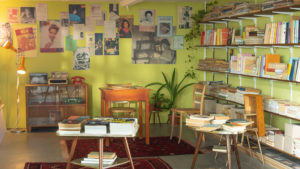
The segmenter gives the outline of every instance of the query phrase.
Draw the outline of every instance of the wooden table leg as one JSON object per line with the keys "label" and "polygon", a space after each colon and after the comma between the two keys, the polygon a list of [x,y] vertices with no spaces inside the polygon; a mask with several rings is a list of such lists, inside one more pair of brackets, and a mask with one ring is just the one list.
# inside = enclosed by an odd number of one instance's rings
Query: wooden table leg
{"label": "wooden table leg", "polygon": [[178,145],[180,143],[182,135],[182,130],[183,126],[182,122],[183,124],[183,113],[180,112],[180,127],[179,132]]}
{"label": "wooden table leg", "polygon": [[[139,126],[140,124],[139,131],[139,138],[142,139],[143,137],[143,110],[142,101],[139,101]],[[150,119],[148,118],[150,117],[147,118],[146,116],[145,119]],[[148,120],[144,120],[146,121]]]}
{"label": "wooden table leg", "polygon": [[103,142],[104,139],[103,138],[99,138],[99,169],[102,169],[103,167],[103,144],[104,140]]}
{"label": "wooden table leg", "polygon": [[125,148],[127,156],[130,162],[131,168],[134,169],[134,166],[132,158],[129,147],[128,142],[126,137],[125,136],[123,140]]}
{"label": "wooden table leg", "polygon": [[105,93],[101,92],[101,112],[100,113],[103,118],[105,114],[103,113],[105,113],[104,110],[104,101],[105,103],[104,98],[104,94]]}
{"label": "wooden table leg", "polygon": [[[110,110],[110,101],[109,100],[105,100],[105,117],[109,117],[110,115],[109,108]],[[105,138],[105,146],[108,147],[110,143],[109,140],[109,138]]]}
{"label": "wooden table leg", "polygon": [[238,135],[232,135],[233,143],[233,147],[235,152],[237,163],[239,169],[241,169],[240,161],[239,156],[237,145],[237,140],[236,142],[237,136]]}
{"label": "wooden table leg", "polygon": [[171,140],[173,136],[174,126],[175,117],[175,113],[176,112],[172,111],[172,118],[171,123],[171,127],[170,140]]}
{"label": "wooden table leg", "polygon": [[198,137],[198,140],[196,145],[194,155],[192,164],[191,169],[193,169],[195,165],[199,151],[199,149],[201,145],[203,134],[201,131]]}
{"label": "wooden table leg", "polygon": [[226,135],[226,139],[227,153],[228,168],[229,169],[231,169],[232,166],[231,161],[231,148],[230,139],[230,135]]}
{"label": "wooden table leg", "polygon": [[[145,130],[146,144],[150,144],[150,128],[149,121],[147,120],[145,122]],[[147,119],[149,118],[149,105],[150,107],[149,102],[149,93],[147,93],[147,95],[145,103],[145,119]]]}
{"label": "wooden table leg", "polygon": [[78,136],[77,138],[76,136],[72,142],[71,148],[68,160],[67,161],[67,165],[66,169],[70,169],[71,165],[71,160],[72,162],[73,157],[76,147],[78,139]]}

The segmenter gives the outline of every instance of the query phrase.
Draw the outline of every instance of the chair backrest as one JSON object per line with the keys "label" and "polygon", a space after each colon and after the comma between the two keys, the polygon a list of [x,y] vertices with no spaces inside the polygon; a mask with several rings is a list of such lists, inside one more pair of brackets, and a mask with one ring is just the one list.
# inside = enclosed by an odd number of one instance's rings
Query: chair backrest
{"label": "chair backrest", "polygon": [[196,83],[194,86],[193,96],[193,100],[194,108],[196,108],[198,104],[199,105],[200,111],[200,115],[203,115],[204,107],[204,100],[206,88],[206,85],[201,83]]}

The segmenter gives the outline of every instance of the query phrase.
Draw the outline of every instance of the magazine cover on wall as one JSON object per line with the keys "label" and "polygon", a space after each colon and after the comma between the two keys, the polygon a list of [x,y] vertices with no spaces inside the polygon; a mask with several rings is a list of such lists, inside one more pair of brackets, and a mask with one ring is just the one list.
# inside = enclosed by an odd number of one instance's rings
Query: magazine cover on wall
{"label": "magazine cover on wall", "polygon": [[140,10],[140,16],[139,31],[144,32],[155,32],[155,10]]}
{"label": "magazine cover on wall", "polygon": [[192,7],[188,6],[184,6],[182,7],[178,7],[178,25],[179,29],[187,29],[192,27],[192,18],[191,20],[192,12]]}
{"label": "magazine cover on wall", "polygon": [[51,20],[47,21],[40,21],[40,52],[64,52],[64,40],[62,35],[61,34],[61,30],[60,21],[58,20]]}
{"label": "magazine cover on wall", "polygon": [[133,15],[121,15],[119,18],[119,34],[120,38],[131,38],[132,36],[132,27],[134,22],[133,21]]}
{"label": "magazine cover on wall", "polygon": [[90,55],[89,48],[85,47],[79,47],[81,48],[77,48],[77,49],[74,53],[74,65],[73,69],[76,70],[88,70],[90,67]]}
{"label": "magazine cover on wall", "polygon": [[18,16],[19,10],[18,8],[8,8],[7,11],[7,19],[9,23],[18,23],[19,21],[18,22],[19,18]]}
{"label": "magazine cover on wall", "polygon": [[0,23],[0,45],[4,44],[7,40],[11,42],[12,44],[13,42],[12,27],[10,23],[6,22],[8,23]]}
{"label": "magazine cover on wall", "polygon": [[[173,50],[173,38],[171,37],[158,37],[156,36],[157,32],[140,32],[138,26],[134,26],[133,28],[132,49],[133,47],[132,56],[132,63],[135,64],[175,64],[176,62],[176,50]],[[174,26],[173,30],[174,34],[176,33],[176,29]]]}
{"label": "magazine cover on wall", "polygon": [[171,16],[158,16],[157,21],[157,36],[162,37],[169,37],[173,35],[173,25],[172,27],[173,23],[173,17]]}
{"label": "magazine cover on wall", "polygon": [[78,5],[70,4],[69,7],[69,11],[70,23],[71,25],[76,24],[85,24],[85,6],[84,4]]}
{"label": "magazine cover on wall", "polygon": [[21,23],[24,24],[34,24],[36,23],[35,8],[36,7],[21,7],[20,10],[21,11],[20,14]]}
{"label": "magazine cover on wall", "polygon": [[101,33],[95,33],[95,55],[103,55],[103,34]]}
{"label": "magazine cover on wall", "polygon": [[35,50],[36,48],[36,38],[34,31],[32,27],[28,27],[26,28],[16,29],[15,31],[16,37],[18,44],[18,48],[22,51],[28,51]]}
{"label": "magazine cover on wall", "polygon": [[119,55],[119,36],[120,35],[116,34],[116,38],[104,38],[104,55]]}
{"label": "magazine cover on wall", "polygon": [[119,5],[117,4],[109,4],[109,12],[110,20],[112,21],[116,21],[116,27],[118,27],[119,12]]}

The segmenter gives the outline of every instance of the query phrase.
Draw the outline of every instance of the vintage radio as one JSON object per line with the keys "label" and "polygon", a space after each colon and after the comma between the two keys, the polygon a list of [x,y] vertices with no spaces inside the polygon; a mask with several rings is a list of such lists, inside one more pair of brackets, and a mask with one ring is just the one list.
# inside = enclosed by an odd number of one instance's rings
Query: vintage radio
{"label": "vintage radio", "polygon": [[68,84],[68,73],[66,72],[51,72],[51,77],[48,82],[50,84]]}

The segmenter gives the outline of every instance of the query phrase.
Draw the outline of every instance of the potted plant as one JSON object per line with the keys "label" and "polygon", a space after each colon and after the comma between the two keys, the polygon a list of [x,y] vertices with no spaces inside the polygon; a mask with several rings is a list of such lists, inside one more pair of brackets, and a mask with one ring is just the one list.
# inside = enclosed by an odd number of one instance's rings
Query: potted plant
{"label": "potted plant", "polygon": [[169,104],[170,99],[169,101],[168,97],[167,99],[163,93],[159,93],[159,91],[157,91],[154,93],[153,94],[150,99],[150,110],[154,110],[159,111],[162,109],[165,109]]}
{"label": "potted plant", "polygon": [[166,89],[168,94],[169,94],[169,102],[167,106],[165,108],[170,111],[169,114],[169,118],[172,113],[170,109],[176,106],[176,102],[178,95],[182,93],[184,89],[194,84],[195,83],[190,83],[183,85],[183,83],[186,79],[190,77],[190,74],[185,74],[183,78],[177,83],[176,75],[176,71],[175,68],[174,68],[171,79],[167,78],[167,77],[163,71],[162,73],[164,80],[163,82],[154,82],[146,85],[146,87],[153,86],[159,86],[159,87],[156,93],[158,93],[159,94],[161,90]]}

